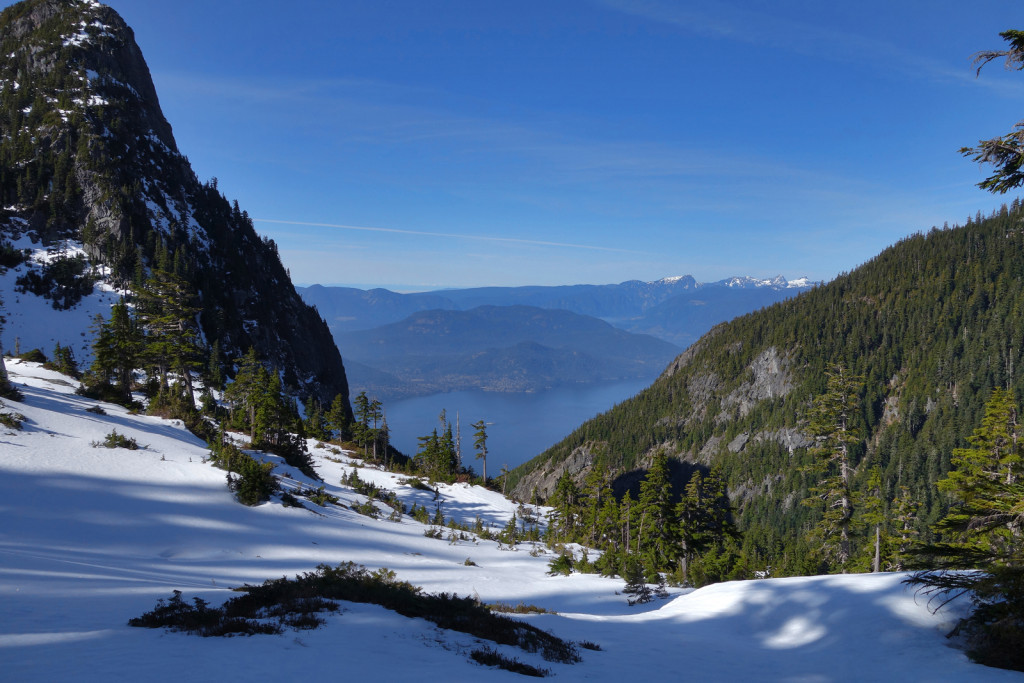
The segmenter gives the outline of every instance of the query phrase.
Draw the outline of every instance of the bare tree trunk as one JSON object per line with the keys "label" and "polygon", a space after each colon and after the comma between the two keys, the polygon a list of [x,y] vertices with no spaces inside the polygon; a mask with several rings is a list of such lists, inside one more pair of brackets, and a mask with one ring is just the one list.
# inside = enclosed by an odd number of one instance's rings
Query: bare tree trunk
{"label": "bare tree trunk", "polygon": [[873,566],[873,572],[876,573],[880,572],[880,525],[876,525],[875,542],[875,550]]}

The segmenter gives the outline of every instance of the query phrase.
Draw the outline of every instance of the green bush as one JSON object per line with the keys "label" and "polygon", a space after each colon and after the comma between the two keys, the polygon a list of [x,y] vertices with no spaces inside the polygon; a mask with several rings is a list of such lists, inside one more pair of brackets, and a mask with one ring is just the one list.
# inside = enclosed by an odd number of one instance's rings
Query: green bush
{"label": "green bush", "polygon": [[284,507],[296,507],[306,509],[304,505],[293,495],[286,491],[281,494],[281,502]]}
{"label": "green bush", "polygon": [[81,374],[73,350],[70,346],[63,346],[58,342],[56,342],[52,356],[52,361],[46,362],[42,365],[46,368],[77,379],[81,379]]}
{"label": "green bush", "polygon": [[414,503],[412,508],[409,514],[418,522],[425,525],[430,523],[430,515],[426,508],[422,506],[418,506]]}
{"label": "green bush", "polygon": [[12,429],[21,430],[26,417],[20,413],[8,412],[0,413],[0,424]]}
{"label": "green bush", "polygon": [[277,490],[278,484],[272,473],[275,466],[271,463],[262,463],[242,453],[243,458],[238,459],[237,477],[231,477],[230,472],[228,476],[229,488],[234,491],[237,499],[244,505],[253,506],[267,500]]}
{"label": "green bush", "polygon": [[26,262],[29,258],[31,253],[30,250],[16,249],[10,241],[5,240],[0,243],[0,268],[13,268]]}
{"label": "green bush", "polygon": [[315,490],[310,489],[297,492],[308,500],[321,507],[325,507],[329,504],[337,505],[340,501],[337,497],[327,492],[324,486],[320,486]]}
{"label": "green bush", "polygon": [[33,349],[18,355],[17,358],[23,361],[30,362],[40,363],[44,364],[48,362],[46,355],[38,348]]}
{"label": "green bush", "polygon": [[92,442],[92,447],[101,447],[113,449],[116,448],[122,448],[130,450],[138,450],[146,447],[140,447],[136,439],[120,434],[114,429],[108,434],[102,442]]}
{"label": "green bush", "polygon": [[352,509],[360,514],[376,519],[380,514],[378,509],[374,503],[372,498],[370,498],[361,503],[353,504]]}
{"label": "green bush", "polygon": [[426,594],[418,587],[397,579],[394,572],[385,568],[372,571],[348,561],[335,567],[322,564],[313,572],[298,575],[293,579],[271,579],[258,586],[245,585],[240,590],[243,594],[230,599],[220,608],[209,608],[197,598],[194,606],[186,604],[177,590],[169,602],[159,601],[156,609],[128,623],[133,626],[163,627],[204,635],[224,635],[235,633],[279,632],[279,630],[255,631],[255,625],[277,628],[272,624],[261,624],[253,620],[276,617],[280,624],[311,623],[314,612],[336,609],[335,600],[376,604],[407,617],[424,619],[443,629],[453,630],[498,644],[514,646],[531,653],[538,652],[545,660],[570,664],[582,661],[576,646],[530,624],[491,611],[472,598],[461,598],[452,594]]}
{"label": "green bush", "polygon": [[486,605],[492,612],[522,614],[557,614],[554,611],[531,604],[520,602],[514,606],[510,604],[501,602],[491,603]]}
{"label": "green bush", "polygon": [[517,659],[507,657],[491,648],[485,647],[471,651],[470,656],[473,660],[482,665],[498,667],[508,671],[534,677],[545,677],[550,675],[550,670],[538,668],[522,662]]}
{"label": "green bush", "polygon": [[573,559],[570,553],[565,553],[560,555],[549,563],[549,575],[555,575],[560,574],[566,576],[570,575],[573,569]]}
{"label": "green bush", "polygon": [[261,463],[245,453],[232,444],[222,440],[222,436],[217,436],[211,445],[211,460],[215,466],[228,471],[227,480],[229,489],[235,493],[236,497],[242,504],[252,506],[267,500],[278,488],[278,483],[272,473],[274,467],[272,463]]}
{"label": "green bush", "polygon": [[209,608],[206,602],[197,597],[193,599],[193,605],[183,601],[181,591],[175,589],[171,598],[167,600],[160,599],[155,609],[138,617],[129,620],[129,625],[135,627],[158,628],[165,627],[171,630],[204,636],[250,635],[258,633],[275,634],[283,630],[279,626],[240,617],[226,617],[221,609]]}

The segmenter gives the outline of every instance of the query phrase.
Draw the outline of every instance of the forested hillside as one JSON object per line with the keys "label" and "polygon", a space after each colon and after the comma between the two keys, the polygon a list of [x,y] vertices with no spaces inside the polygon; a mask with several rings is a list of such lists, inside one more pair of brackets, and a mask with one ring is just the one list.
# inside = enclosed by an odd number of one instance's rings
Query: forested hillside
{"label": "forested hillside", "polygon": [[[98,3],[73,0],[27,0],[6,8],[0,15],[0,240],[4,266],[24,265],[32,271],[19,280],[19,291],[50,299],[55,308],[72,308],[101,278],[120,288],[137,289],[162,263],[187,282],[185,297],[195,306],[204,344],[228,367],[252,346],[264,361],[280,369],[288,391],[329,404],[337,394],[348,402],[348,387],[342,362],[325,322],[297,296],[274,242],[257,235],[246,212],[219,192],[215,178],[202,184],[176,145],[170,124],[165,120],[147,66],[132,31],[114,10]],[[55,252],[55,259],[34,261],[11,246],[18,241]],[[84,255],[69,256],[80,246],[91,263],[105,268],[91,273]],[[16,305],[18,298],[7,292],[7,306]]]}
{"label": "forested hillside", "polygon": [[[677,495],[693,468],[720,467],[743,541],[732,548],[732,563],[748,571],[772,566],[776,573],[813,571],[811,546],[806,533],[822,515],[820,507],[803,504],[816,480],[804,468],[812,463],[807,421],[813,401],[826,391],[826,372],[838,368],[863,381],[850,431],[859,435],[850,449],[856,505],[854,555],[866,567],[875,536],[868,532],[867,499],[880,500],[890,563],[900,539],[927,531],[949,505],[934,483],[948,472],[953,449],[961,446],[979,423],[993,388],[1009,387],[1018,400],[1024,393],[1021,331],[1024,327],[1024,211],[1017,200],[988,218],[978,215],[961,227],[937,229],[908,237],[857,269],[800,296],[718,326],[678,358],[649,389],[576,429],[568,438],[513,472],[510,480],[518,497],[549,496],[558,478],[567,471],[579,484],[597,463],[613,472],[618,493],[636,484],[659,450],[691,467],[675,466]],[[899,509],[900,501],[921,504],[914,510]],[[878,483],[868,483],[877,467]]]}

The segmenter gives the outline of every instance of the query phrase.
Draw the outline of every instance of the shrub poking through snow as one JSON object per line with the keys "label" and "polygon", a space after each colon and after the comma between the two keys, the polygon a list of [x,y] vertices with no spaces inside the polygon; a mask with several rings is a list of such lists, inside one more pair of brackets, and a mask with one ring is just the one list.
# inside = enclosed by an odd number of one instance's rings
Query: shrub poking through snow
{"label": "shrub poking through snow", "polygon": [[550,675],[550,670],[538,668],[522,662],[517,659],[507,657],[491,648],[485,647],[471,651],[470,657],[479,664],[486,666],[494,666],[512,672],[535,677],[545,677]]}
{"label": "shrub poking through snow", "polygon": [[339,504],[339,499],[326,491],[324,486],[321,486],[316,489],[308,489],[296,492],[300,495],[304,497],[311,502],[321,507],[325,507],[330,504],[335,505]]}
{"label": "shrub poking through snow", "polygon": [[556,612],[536,605],[520,602],[516,605],[512,605],[508,603],[498,602],[485,605],[493,612],[523,614],[556,614]]}
{"label": "shrub poking through snow", "polygon": [[[316,612],[337,610],[336,600],[376,604],[407,617],[426,619],[441,628],[460,632],[501,645],[515,646],[529,653],[540,653],[544,660],[570,664],[582,661],[576,646],[532,625],[492,611],[471,597],[461,598],[453,594],[426,594],[418,587],[397,579],[394,572],[385,568],[372,571],[351,561],[334,567],[320,564],[315,571],[297,575],[294,579],[271,579],[258,586],[246,585],[239,589],[243,594],[230,599],[218,608],[210,608],[196,597],[191,605],[182,599],[178,590],[169,601],[160,600],[154,610],[128,622],[133,626],[169,629],[202,635],[228,635],[238,633],[279,633],[282,626],[307,627],[322,623]],[[277,618],[278,624],[266,624],[269,618]],[[501,666],[490,661],[481,663]],[[508,669],[522,673],[526,670]]]}
{"label": "shrub poking through snow", "polygon": [[139,627],[156,628],[165,627],[171,630],[204,636],[252,635],[258,633],[272,634],[281,632],[281,627],[275,624],[259,622],[241,617],[227,617],[222,608],[210,608],[206,602],[197,597],[190,603],[183,600],[181,591],[175,590],[169,600],[160,599],[153,610],[128,621],[129,625]]}
{"label": "shrub poking through snow", "polygon": [[130,450],[138,450],[145,447],[140,447],[136,439],[117,433],[116,429],[107,434],[103,441],[99,442],[92,442],[92,447],[117,448],[122,448]]}
{"label": "shrub poking through snow", "polygon": [[0,414],[0,424],[1,424],[11,429],[20,430],[22,429],[23,423],[26,419],[24,415],[14,412],[4,412]]}
{"label": "shrub poking through snow", "polygon": [[278,483],[272,473],[274,464],[259,462],[224,439],[222,435],[218,435],[210,445],[211,459],[214,465],[228,472],[226,476],[229,489],[234,492],[239,502],[251,506],[267,500],[278,488]]}
{"label": "shrub poking through snow", "polygon": [[571,554],[567,552],[565,552],[553,560],[549,564],[549,569],[548,573],[551,575],[561,575],[568,576],[573,571],[573,558]]}

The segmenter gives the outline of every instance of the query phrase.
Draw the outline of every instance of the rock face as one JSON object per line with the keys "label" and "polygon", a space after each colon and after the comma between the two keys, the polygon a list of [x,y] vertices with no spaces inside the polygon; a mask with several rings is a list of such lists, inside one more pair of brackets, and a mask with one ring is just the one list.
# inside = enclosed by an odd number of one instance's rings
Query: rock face
{"label": "rock face", "polygon": [[[513,496],[528,500],[534,492],[543,497],[550,494],[559,478],[566,472],[580,485],[595,461],[602,461],[618,475],[628,478],[648,464],[656,451],[662,450],[672,458],[688,466],[711,467],[722,453],[742,454],[751,447],[766,443],[775,444],[791,451],[812,445],[812,439],[792,426],[776,430],[742,431],[727,440],[723,434],[711,434],[689,447],[683,446],[678,439],[666,439],[648,448],[634,460],[617,467],[615,461],[619,458],[607,440],[588,440],[572,449],[568,457],[543,459],[541,463],[526,468],[513,488]],[[794,379],[787,356],[771,345],[754,357],[742,374],[745,379],[729,391],[723,379],[713,372],[693,372],[686,385],[688,410],[659,419],[651,430],[679,427],[684,430],[700,430],[702,425],[709,423],[717,430],[727,429],[728,423],[744,419],[762,403],[784,399],[794,388]],[[660,377],[659,382],[668,381],[692,363],[694,357],[714,339],[714,330],[698,343],[676,358]],[[751,486],[735,489],[734,495],[751,495],[763,489]],[[717,413],[709,414],[709,407],[718,404]],[[631,477],[639,480],[640,474]]]}
{"label": "rock face", "polygon": [[722,400],[722,406],[728,409],[734,408],[739,417],[746,417],[756,405],[762,401],[785,397],[794,388],[788,361],[780,355],[778,349],[773,346],[764,351],[750,364],[749,369],[752,379],[744,382]]}
{"label": "rock face", "polygon": [[551,460],[532,470],[517,483],[512,493],[514,499],[523,500],[530,500],[534,492],[543,497],[549,496],[554,489],[557,482],[566,471],[578,485],[582,485],[584,478],[594,462],[596,454],[607,452],[607,444],[602,442],[588,442],[579,446],[572,451],[568,458],[558,461]]}
{"label": "rock face", "polygon": [[81,242],[93,261],[107,266],[113,282],[127,283],[164,254],[178,262],[201,300],[200,324],[208,344],[218,340],[224,362],[239,357],[250,347],[281,371],[288,389],[302,397],[313,396],[326,403],[339,393],[348,401],[348,385],[340,356],[324,320],[298,297],[272,241],[258,237],[247,214],[220,194],[215,183],[200,183],[185,157],[178,151],[170,124],[164,119],[147,65],[129,27],[114,10],[91,0],[29,0],[8,7],[0,16],[0,183],[0,236],[27,228],[46,243],[67,239]]}

